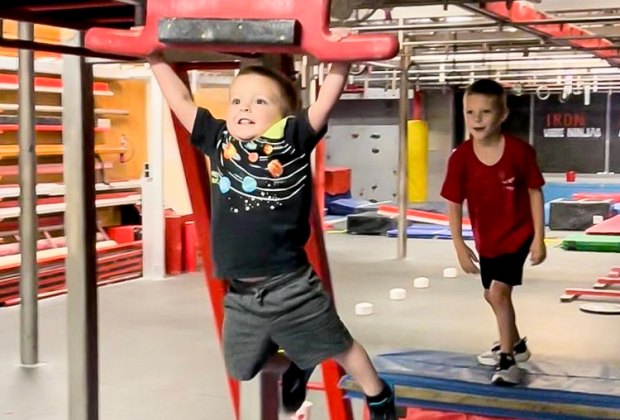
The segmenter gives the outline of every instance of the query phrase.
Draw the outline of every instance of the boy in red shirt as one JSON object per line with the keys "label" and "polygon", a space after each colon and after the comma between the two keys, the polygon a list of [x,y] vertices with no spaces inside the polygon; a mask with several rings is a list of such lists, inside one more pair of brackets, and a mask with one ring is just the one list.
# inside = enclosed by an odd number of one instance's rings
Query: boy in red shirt
{"label": "boy in red shirt", "polygon": [[[522,283],[523,266],[529,252],[532,265],[541,264],[546,257],[544,238],[543,200],[541,188],[545,183],[537,164],[534,149],[524,141],[501,132],[501,125],[508,116],[505,90],[494,80],[483,79],[475,82],[467,88],[464,98],[464,116],[470,139],[455,149],[450,157],[441,195],[449,201],[449,217],[454,245],[460,265],[466,273],[475,274],[480,273],[484,290],[484,297],[493,310],[498,324],[500,342],[489,351],[477,357],[480,364],[497,366],[491,380],[493,384],[514,385],[520,383],[520,372],[516,363],[527,361],[531,355],[526,345],[525,338],[521,338],[517,329],[512,298],[512,288]],[[467,200],[478,257],[465,243],[462,236],[462,202]]]}

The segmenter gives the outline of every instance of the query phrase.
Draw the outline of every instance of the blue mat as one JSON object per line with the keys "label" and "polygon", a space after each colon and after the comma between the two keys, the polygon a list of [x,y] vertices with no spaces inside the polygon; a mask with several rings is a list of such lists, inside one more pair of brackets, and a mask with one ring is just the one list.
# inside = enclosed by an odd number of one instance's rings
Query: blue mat
{"label": "blue mat", "polygon": [[568,182],[549,182],[542,187],[545,201],[549,201],[560,198],[567,199],[571,199],[573,194],[578,193],[615,193],[620,192],[620,184],[616,183],[606,183],[602,182],[598,183],[582,182],[566,183]]}
{"label": "blue mat", "polygon": [[[443,410],[482,415],[511,417],[525,419],[577,420],[592,419],[620,419],[620,368],[597,363],[577,363],[558,360],[536,360],[520,365],[525,371],[523,384],[516,387],[501,387],[489,384],[493,368],[479,365],[474,355],[435,351],[412,351],[408,352],[384,354],[373,359],[374,365],[384,379],[395,386],[398,404],[438,410]],[[346,375],[340,383],[350,397],[360,398],[362,394],[357,384]]]}
{"label": "blue mat", "polygon": [[[416,223],[407,228],[407,237],[410,238],[435,239],[452,239],[450,228],[446,226]],[[462,234],[464,239],[469,240],[473,239],[473,234],[471,230],[463,230]],[[387,230],[388,237],[397,237],[399,233],[397,229]]]}
{"label": "blue mat", "polygon": [[364,212],[375,209],[376,205],[370,202],[371,201],[349,198],[344,198],[332,201],[328,206],[328,214],[335,215],[346,216],[346,215]]}
{"label": "blue mat", "polygon": [[352,198],[352,196],[350,192],[346,192],[348,193],[337,194],[335,195],[327,194],[327,192],[324,196],[325,201],[324,202],[326,207],[330,207],[328,206],[333,202],[337,200],[344,199],[348,199]]}

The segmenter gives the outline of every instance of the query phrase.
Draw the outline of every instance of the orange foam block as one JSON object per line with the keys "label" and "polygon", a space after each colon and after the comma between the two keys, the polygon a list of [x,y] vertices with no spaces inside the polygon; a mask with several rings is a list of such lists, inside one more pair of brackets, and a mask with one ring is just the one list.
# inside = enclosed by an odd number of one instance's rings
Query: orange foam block
{"label": "orange foam block", "polygon": [[351,169],[344,167],[325,167],[325,193],[332,195],[343,194],[349,192],[351,188]]}

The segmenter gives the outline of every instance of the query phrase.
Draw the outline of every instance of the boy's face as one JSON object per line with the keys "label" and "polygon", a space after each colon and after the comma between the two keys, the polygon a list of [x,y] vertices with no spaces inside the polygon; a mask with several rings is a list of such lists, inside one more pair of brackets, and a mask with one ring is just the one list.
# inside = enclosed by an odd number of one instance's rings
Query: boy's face
{"label": "boy's face", "polygon": [[261,136],[276,122],[283,118],[281,94],[277,83],[266,77],[255,74],[245,74],[235,78],[230,88],[230,100],[226,122],[230,135],[239,140],[251,140]]}
{"label": "boy's face", "polygon": [[467,129],[473,140],[486,140],[491,139],[497,136],[501,133],[501,125],[509,115],[502,102],[502,99],[494,96],[474,93],[472,94],[466,94],[464,98],[464,116]]}

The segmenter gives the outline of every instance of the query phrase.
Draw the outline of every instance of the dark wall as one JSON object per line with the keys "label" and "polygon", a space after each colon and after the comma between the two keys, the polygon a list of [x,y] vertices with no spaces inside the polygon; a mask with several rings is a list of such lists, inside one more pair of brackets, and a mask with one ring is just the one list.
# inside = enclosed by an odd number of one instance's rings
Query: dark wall
{"label": "dark wall", "polygon": [[612,94],[611,99],[611,107],[610,122],[611,120],[610,129],[610,171],[618,173],[620,172],[620,94]]}
{"label": "dark wall", "polygon": [[[563,173],[570,170],[582,173],[597,173],[605,170],[606,109],[607,93],[597,93],[591,95],[590,105],[585,105],[583,95],[572,95],[564,102],[560,101],[559,95],[555,94],[546,100],[534,99],[533,142],[542,171]],[[508,95],[509,116],[503,126],[503,131],[529,142],[531,95],[514,96]],[[620,94],[613,94],[611,104],[610,171],[620,172]],[[462,104],[463,92],[459,91],[454,94],[455,124],[454,145],[460,144],[465,135]]]}
{"label": "dark wall", "polygon": [[546,172],[563,172],[571,170],[581,173],[596,173],[604,170],[605,152],[605,128],[606,94],[593,94],[591,98],[591,104],[586,106],[582,95],[578,96],[570,96],[566,102],[560,102],[559,95],[553,95],[548,99],[543,101],[536,98],[535,105],[534,130],[534,143],[542,170]]}

